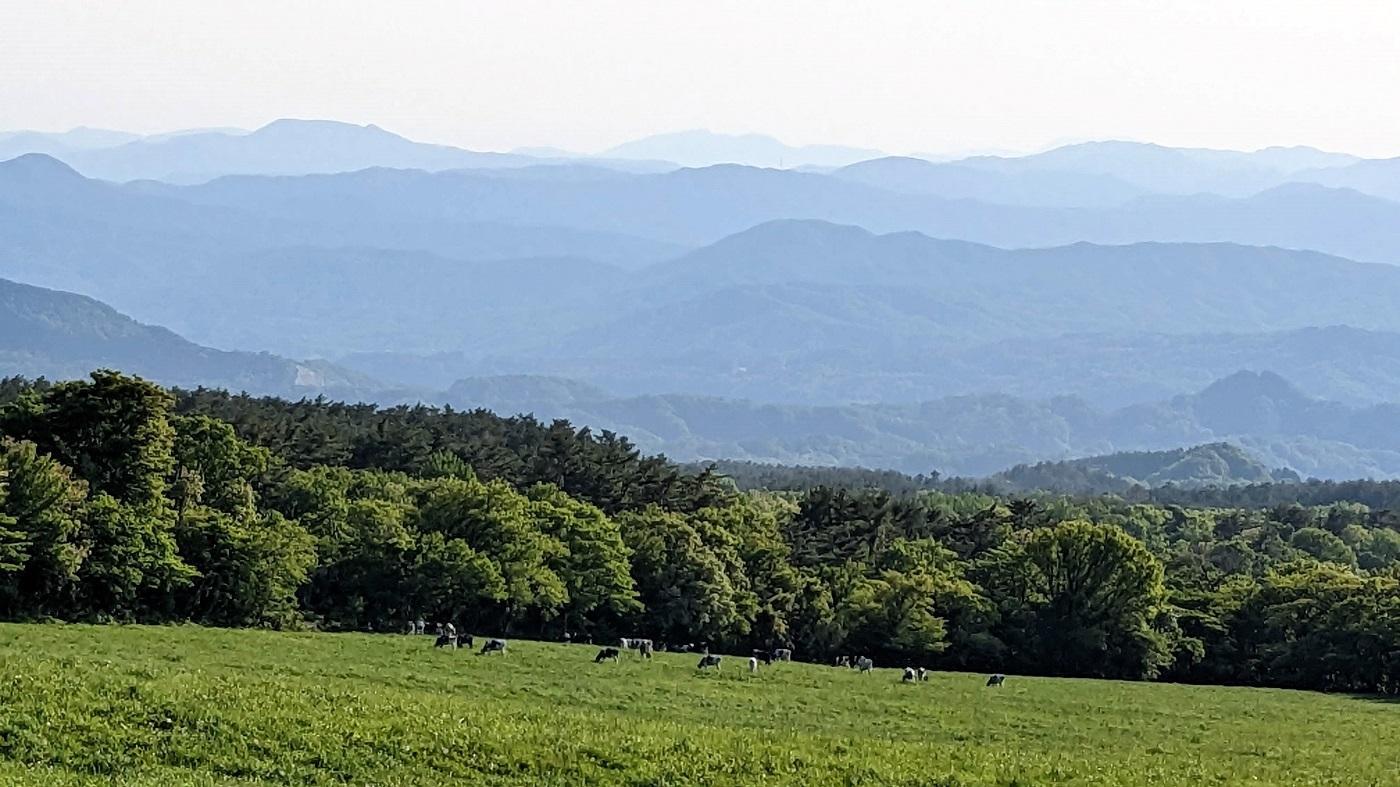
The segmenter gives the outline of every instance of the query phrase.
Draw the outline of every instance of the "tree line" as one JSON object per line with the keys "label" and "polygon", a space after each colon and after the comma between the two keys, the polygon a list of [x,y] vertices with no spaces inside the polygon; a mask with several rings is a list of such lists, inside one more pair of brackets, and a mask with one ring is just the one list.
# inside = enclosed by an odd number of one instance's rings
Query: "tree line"
{"label": "tree line", "polygon": [[215,391],[171,391],[117,372],[101,371],[80,382],[0,380],[0,614],[10,619],[189,621],[212,625],[399,631],[418,617],[476,632],[574,640],[643,636],[673,645],[703,642],[721,650],[787,646],[808,661],[867,654],[883,664],[1063,675],[1249,684],[1367,692],[1400,693],[1400,512],[1349,502],[1191,505],[1105,497],[1009,497],[971,489],[901,488],[815,486],[743,491],[713,468],[688,469],[640,452],[620,435],[475,411],[254,398]]}

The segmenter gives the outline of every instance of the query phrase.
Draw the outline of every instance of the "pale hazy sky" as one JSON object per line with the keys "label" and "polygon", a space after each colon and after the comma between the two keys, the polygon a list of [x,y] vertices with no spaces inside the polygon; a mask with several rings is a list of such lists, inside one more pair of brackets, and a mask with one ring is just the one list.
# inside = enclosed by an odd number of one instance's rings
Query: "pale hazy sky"
{"label": "pale hazy sky", "polygon": [[1370,155],[1400,156],[1400,0],[1301,2],[1286,0],[999,0],[872,2],[741,0],[602,2],[437,2],[124,0],[120,2],[0,0],[0,129],[61,130],[80,124],[147,132],[211,126],[255,127],[277,117],[327,118],[376,124],[418,139],[489,149],[548,144],[591,151],[649,133],[698,127],[770,133],[792,143],[842,143],[899,152],[1037,148],[1066,140],[1129,138],[1173,144],[1244,148],[1300,143]]}

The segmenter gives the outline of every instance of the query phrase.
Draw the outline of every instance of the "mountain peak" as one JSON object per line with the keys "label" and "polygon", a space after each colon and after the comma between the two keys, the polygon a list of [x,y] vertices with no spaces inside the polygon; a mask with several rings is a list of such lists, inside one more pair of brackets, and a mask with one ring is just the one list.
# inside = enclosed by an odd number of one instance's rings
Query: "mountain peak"
{"label": "mountain peak", "polygon": [[27,153],[0,163],[0,183],[7,188],[21,190],[21,193],[31,194],[56,187],[69,187],[88,182],[86,178],[64,162],[50,155],[39,153]]}
{"label": "mountain peak", "polygon": [[1218,380],[1199,393],[1199,398],[1221,402],[1229,401],[1241,402],[1265,399],[1276,401],[1305,401],[1310,398],[1286,379],[1274,372],[1242,370]]}
{"label": "mountain peak", "polygon": [[26,153],[0,163],[0,170],[9,173],[25,173],[38,176],[83,178],[78,172],[58,158],[42,153]]}
{"label": "mountain peak", "polygon": [[332,134],[341,139],[370,138],[400,140],[405,139],[373,124],[360,125],[341,121],[318,119],[281,118],[270,122],[251,133],[258,136],[305,137],[323,138]]}

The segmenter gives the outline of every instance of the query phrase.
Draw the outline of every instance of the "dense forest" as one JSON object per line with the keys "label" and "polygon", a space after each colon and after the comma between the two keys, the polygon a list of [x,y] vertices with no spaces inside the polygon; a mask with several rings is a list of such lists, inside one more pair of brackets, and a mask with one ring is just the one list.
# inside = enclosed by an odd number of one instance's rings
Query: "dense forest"
{"label": "dense forest", "polygon": [[482,633],[599,640],[642,635],[673,645],[704,642],[720,651],[786,645],[807,661],[867,653],[880,664],[1400,693],[1400,512],[1393,485],[1290,483],[1217,490],[1153,490],[1159,499],[991,494],[926,477],[886,490],[882,474],[852,474],[858,485],[811,473],[807,484],[772,470],[768,489],[745,490],[714,468],[685,468],[640,452],[620,435],[475,411],[254,398],[213,391],[169,391],[137,378],[102,370],[82,382],[0,380],[0,614],[12,619],[191,621],[214,625],[400,631],[417,616]]}

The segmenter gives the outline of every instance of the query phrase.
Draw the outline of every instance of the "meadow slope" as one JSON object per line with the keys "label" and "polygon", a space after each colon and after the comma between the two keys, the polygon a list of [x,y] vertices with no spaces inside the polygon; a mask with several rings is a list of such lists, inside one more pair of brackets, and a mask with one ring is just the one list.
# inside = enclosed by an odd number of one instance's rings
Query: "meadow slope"
{"label": "meadow slope", "polygon": [[681,784],[1110,785],[1395,785],[1400,778],[1394,755],[1400,745],[1400,703],[1288,691],[1014,677],[1000,691],[983,688],[983,676],[940,672],[926,685],[903,685],[894,669],[870,673],[786,663],[750,676],[739,659],[726,660],[722,673],[699,675],[692,655],[660,654],[654,661],[593,665],[594,648],[514,641],[506,658],[432,649],[429,637],[276,633],[177,627],[111,627],[0,624],[0,785],[451,784]]}

